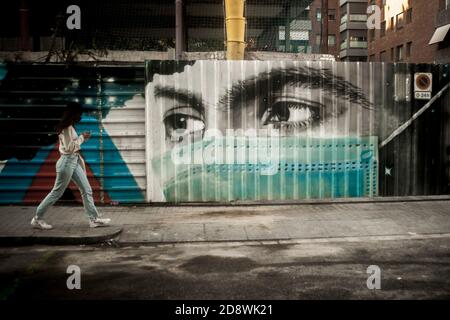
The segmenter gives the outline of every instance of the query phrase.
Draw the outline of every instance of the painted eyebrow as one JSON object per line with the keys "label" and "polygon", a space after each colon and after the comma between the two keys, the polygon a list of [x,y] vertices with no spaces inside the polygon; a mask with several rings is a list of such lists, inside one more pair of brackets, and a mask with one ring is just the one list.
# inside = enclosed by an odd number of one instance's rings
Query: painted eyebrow
{"label": "painted eyebrow", "polygon": [[321,88],[327,93],[343,98],[348,99],[350,102],[357,103],[362,107],[368,109],[372,109],[373,105],[365,96],[361,89],[348,82],[342,77],[334,75],[329,69],[317,69],[309,67],[295,67],[286,69],[276,69],[262,73],[253,78],[242,80],[232,86],[220,100],[220,105],[227,106],[230,101],[230,108],[235,109],[242,103],[261,95],[265,96],[269,96],[271,92],[275,92],[280,89],[285,85],[289,84],[293,85],[302,84],[310,88]]}
{"label": "painted eyebrow", "polygon": [[205,115],[205,106],[200,96],[189,91],[184,89],[177,89],[173,87],[166,87],[156,86],[154,89],[154,98],[164,98],[176,100],[183,103],[186,103],[188,107],[191,107],[198,112],[203,116]]}

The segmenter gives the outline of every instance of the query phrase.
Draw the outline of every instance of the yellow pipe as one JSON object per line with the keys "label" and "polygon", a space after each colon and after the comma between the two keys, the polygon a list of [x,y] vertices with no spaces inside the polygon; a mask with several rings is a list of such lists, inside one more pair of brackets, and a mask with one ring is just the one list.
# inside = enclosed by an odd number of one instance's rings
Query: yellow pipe
{"label": "yellow pipe", "polygon": [[245,48],[245,30],[246,20],[244,16],[244,4],[245,0],[225,0],[226,27],[227,41],[227,56],[226,56],[228,60],[243,60],[244,56]]}

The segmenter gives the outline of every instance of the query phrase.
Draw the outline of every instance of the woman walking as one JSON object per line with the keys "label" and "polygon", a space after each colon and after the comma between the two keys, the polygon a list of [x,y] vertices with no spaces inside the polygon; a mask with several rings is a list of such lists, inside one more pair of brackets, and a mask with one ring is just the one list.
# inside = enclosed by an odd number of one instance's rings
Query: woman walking
{"label": "woman walking", "polygon": [[90,132],[84,132],[78,137],[73,125],[81,120],[82,111],[82,107],[79,103],[71,102],[67,104],[61,119],[56,128],[59,140],[59,147],[60,157],[56,164],[56,180],[53,189],[40,204],[37,209],[35,217],[31,220],[31,224],[34,228],[45,229],[52,229],[52,226],[44,221],[43,217],[48,208],[56,202],[63,194],[72,179],[80,190],[86,215],[89,220],[89,225],[93,228],[109,224],[110,219],[100,219],[92,197],[92,189],[87,178],[85,164],[80,154],[80,147],[83,142],[90,138]]}

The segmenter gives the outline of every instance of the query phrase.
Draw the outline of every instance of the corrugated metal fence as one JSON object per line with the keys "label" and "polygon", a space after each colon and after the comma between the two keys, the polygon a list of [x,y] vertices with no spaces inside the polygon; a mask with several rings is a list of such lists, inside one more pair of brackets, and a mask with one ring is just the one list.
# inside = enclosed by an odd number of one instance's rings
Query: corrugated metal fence
{"label": "corrugated metal fence", "polygon": [[[384,146],[379,145],[429,102],[415,97],[415,75],[426,72],[432,74],[431,98],[449,83],[449,65],[272,61],[148,61],[145,66],[120,66],[17,64],[0,65],[0,203],[39,203],[53,186],[58,155],[54,128],[67,101],[78,101],[86,107],[81,123],[76,126],[78,132],[90,130],[93,137],[81,147],[86,164],[96,203],[116,203],[253,200],[268,200],[450,194],[450,101],[448,89],[416,119]],[[71,185],[61,200],[81,200],[75,185]]]}
{"label": "corrugated metal fence", "polygon": [[[148,83],[146,89],[148,170],[147,201],[189,201],[275,200],[298,199],[442,194],[449,192],[449,90],[383,148],[378,145],[409,119],[449,82],[449,65],[432,65],[287,61],[193,61],[189,62],[149,61],[146,66]],[[415,97],[414,76],[420,73],[431,73],[432,84],[427,101]]]}

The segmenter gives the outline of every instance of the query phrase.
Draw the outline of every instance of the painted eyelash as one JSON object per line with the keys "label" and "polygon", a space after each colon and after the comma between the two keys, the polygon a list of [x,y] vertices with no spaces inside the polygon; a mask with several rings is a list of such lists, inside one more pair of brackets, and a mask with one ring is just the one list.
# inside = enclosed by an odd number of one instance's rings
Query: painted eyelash
{"label": "painted eyelash", "polygon": [[294,109],[308,108],[312,111],[311,109],[317,108],[318,107],[311,106],[307,104],[303,103],[291,102],[286,103],[286,104],[288,108],[292,107]]}
{"label": "painted eyelash", "polygon": [[269,122],[277,129],[283,128],[292,129],[304,129],[308,128],[313,125],[314,120],[312,119],[307,120],[294,122],[283,121],[281,122]]}

